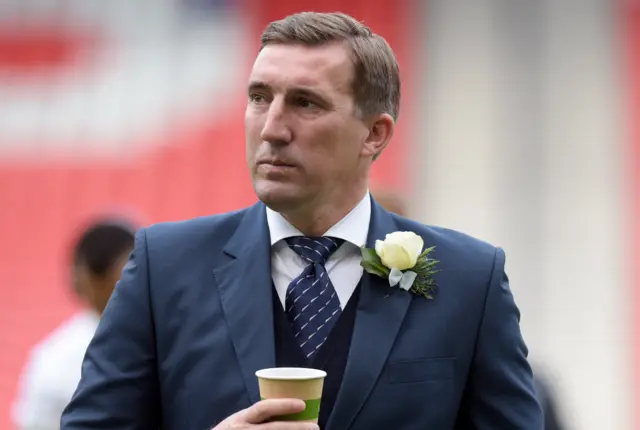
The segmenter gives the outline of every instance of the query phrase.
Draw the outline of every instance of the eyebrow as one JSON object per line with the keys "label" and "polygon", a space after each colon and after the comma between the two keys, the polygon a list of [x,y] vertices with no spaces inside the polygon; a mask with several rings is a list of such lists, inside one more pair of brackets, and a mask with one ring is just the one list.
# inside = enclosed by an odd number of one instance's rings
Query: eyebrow
{"label": "eyebrow", "polygon": [[270,86],[265,83],[266,82],[260,81],[251,81],[248,86],[248,88],[247,92],[250,93],[253,91],[258,90],[265,90],[270,89]]}
{"label": "eyebrow", "polygon": [[[328,96],[322,92],[317,90],[312,89],[308,87],[302,86],[292,88],[290,92],[296,94],[311,98],[315,98],[322,103],[330,103]],[[264,81],[251,81],[248,86],[247,92],[250,96],[250,94],[255,91],[272,91],[272,87]]]}

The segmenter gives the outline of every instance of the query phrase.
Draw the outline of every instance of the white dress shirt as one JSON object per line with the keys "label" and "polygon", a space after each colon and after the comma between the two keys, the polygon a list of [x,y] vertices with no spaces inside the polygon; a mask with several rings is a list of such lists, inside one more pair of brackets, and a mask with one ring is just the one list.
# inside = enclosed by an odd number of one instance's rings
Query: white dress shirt
{"label": "white dress shirt", "polygon": [[55,430],[59,429],[61,415],[76,389],[81,376],[81,366],[85,353],[98,325],[99,319],[98,315],[91,311],[85,311],[74,316],[52,332],[49,336],[33,348],[21,376],[17,399],[13,406],[13,419],[16,429],[23,430]]}
{"label": "white dress shirt", "polygon": [[[366,244],[371,216],[371,203],[368,191],[364,198],[346,216],[333,226],[323,235],[342,239],[346,241],[328,258],[325,267],[331,280],[343,310],[359,282],[363,273],[363,269],[360,264],[361,260],[360,247]],[[271,260],[272,278],[279,298],[284,308],[286,292],[291,281],[302,273],[308,263],[290,248],[284,239],[295,236],[304,236],[301,232],[293,226],[279,213],[267,208],[267,219],[271,242]]]}

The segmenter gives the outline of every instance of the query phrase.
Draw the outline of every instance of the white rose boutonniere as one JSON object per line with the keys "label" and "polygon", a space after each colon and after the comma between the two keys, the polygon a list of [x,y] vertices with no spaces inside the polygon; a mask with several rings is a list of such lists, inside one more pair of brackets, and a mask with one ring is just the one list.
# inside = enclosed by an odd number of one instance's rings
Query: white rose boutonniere
{"label": "white rose boutonniere", "polygon": [[439,261],[429,258],[429,254],[436,248],[432,247],[423,250],[424,243],[422,237],[412,232],[398,231],[386,235],[385,240],[376,240],[375,249],[361,247],[362,259],[361,264],[366,272],[388,279],[390,287],[398,286],[402,289],[432,300],[432,293],[436,286],[433,275],[438,272],[435,268]]}

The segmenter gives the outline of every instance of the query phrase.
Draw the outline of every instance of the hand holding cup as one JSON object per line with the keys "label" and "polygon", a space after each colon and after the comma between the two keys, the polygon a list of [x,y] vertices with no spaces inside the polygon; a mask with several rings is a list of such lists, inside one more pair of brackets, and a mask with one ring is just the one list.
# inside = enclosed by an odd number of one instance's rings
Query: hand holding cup
{"label": "hand holding cup", "polygon": [[246,409],[240,411],[232,415],[216,426],[213,430],[319,430],[318,424],[302,421],[277,421],[277,417],[282,416],[294,416],[304,411],[306,406],[304,401],[297,399],[288,399],[281,398],[277,399],[266,399],[259,402]]}

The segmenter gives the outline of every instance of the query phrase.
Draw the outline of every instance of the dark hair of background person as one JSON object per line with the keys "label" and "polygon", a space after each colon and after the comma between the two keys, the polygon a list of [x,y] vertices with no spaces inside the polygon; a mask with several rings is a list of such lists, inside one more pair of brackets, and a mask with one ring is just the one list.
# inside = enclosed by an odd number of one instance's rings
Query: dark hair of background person
{"label": "dark hair of background person", "polygon": [[[112,219],[105,219],[92,223],[81,232],[75,243],[72,253],[72,260],[74,268],[80,265],[85,266],[94,277],[105,277],[118,261],[124,253],[128,253],[134,247],[135,233],[135,227],[127,221]],[[73,282],[75,291],[80,295],[77,284]]]}

